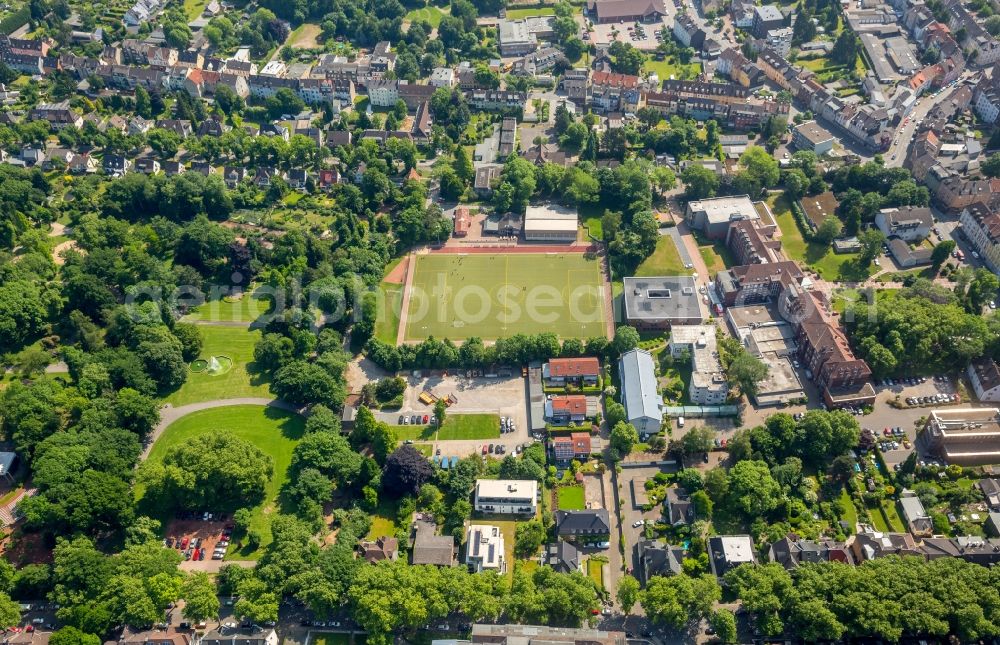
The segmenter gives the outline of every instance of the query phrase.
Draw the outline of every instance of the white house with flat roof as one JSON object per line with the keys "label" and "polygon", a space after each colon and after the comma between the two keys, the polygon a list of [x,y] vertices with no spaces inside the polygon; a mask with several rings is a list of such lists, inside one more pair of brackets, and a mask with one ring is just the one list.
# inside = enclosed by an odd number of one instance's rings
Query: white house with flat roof
{"label": "white house with flat roof", "polygon": [[628,422],[633,425],[641,436],[647,437],[660,431],[663,415],[662,400],[658,392],[653,359],[650,353],[641,349],[634,349],[623,354],[619,363],[619,371],[621,382],[621,399],[625,407]]}
{"label": "white house with flat roof", "polygon": [[536,514],[538,502],[538,482],[534,480],[495,480],[481,479],[476,481],[474,496],[474,508],[477,512],[492,514],[515,514],[532,516]]}
{"label": "white house with flat roof", "polygon": [[507,563],[505,559],[505,540],[501,529],[493,525],[479,525],[473,524],[468,527],[466,535],[466,564],[472,572],[478,572],[489,570],[505,573],[507,568]]}
{"label": "white house with flat roof", "polygon": [[722,368],[717,347],[716,328],[714,324],[687,326],[676,326],[672,328],[668,348],[675,359],[680,358],[686,353],[690,358],[692,366],[692,374],[689,386],[689,393],[692,404],[709,406],[722,405],[726,402],[729,390],[728,383]]}

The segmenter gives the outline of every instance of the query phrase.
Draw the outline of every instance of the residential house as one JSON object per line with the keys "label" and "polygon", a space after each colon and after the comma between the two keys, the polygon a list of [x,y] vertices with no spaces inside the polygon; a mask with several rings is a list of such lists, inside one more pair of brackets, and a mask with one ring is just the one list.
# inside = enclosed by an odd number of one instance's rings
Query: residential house
{"label": "residential house", "polygon": [[336,167],[331,169],[322,169],[317,172],[317,183],[320,188],[325,190],[329,189],[334,185],[340,183],[342,178],[338,169]]}
{"label": "residential house", "polygon": [[276,178],[282,178],[282,173],[275,167],[257,167],[253,180],[254,184],[261,188],[268,188]]}
{"label": "residential house", "polygon": [[90,153],[83,153],[79,154],[75,154],[68,165],[69,172],[73,174],[91,174],[96,172],[99,166],[97,161]]}
{"label": "residential house", "polygon": [[771,562],[775,562],[781,565],[787,570],[793,570],[805,563],[838,562],[849,564],[854,564],[854,558],[852,552],[846,544],[830,540],[805,540],[794,533],[790,533],[783,538],[771,544],[768,551],[768,557]]}
{"label": "residential house", "polygon": [[594,387],[599,384],[601,371],[599,359],[595,357],[580,357],[576,358],[557,358],[551,359],[542,366],[542,378],[547,387],[564,387],[568,385],[579,387]]}
{"label": "residential house", "polygon": [[186,138],[192,136],[193,132],[192,125],[189,120],[165,119],[155,121],[155,127],[173,132],[182,138]]}
{"label": "residential house", "polygon": [[244,166],[226,166],[223,171],[223,180],[228,188],[233,189],[237,187],[247,176],[248,172]]}
{"label": "residential house", "polygon": [[750,563],[756,563],[756,556],[752,538],[748,535],[719,535],[708,538],[707,548],[711,572],[718,578],[722,578],[727,572],[743,564]]}
{"label": "residential house", "polygon": [[773,5],[754,6],[753,13],[753,18],[751,29],[754,36],[761,39],[765,38],[768,32],[772,30],[785,26],[785,18],[777,6]]}
{"label": "residential house", "polygon": [[683,489],[673,486],[667,489],[664,504],[664,511],[663,515],[666,522],[673,526],[688,525],[695,521],[695,511],[694,506],[687,492]]}
{"label": "residential house", "polygon": [[554,516],[556,527],[556,535],[564,539],[580,542],[607,541],[610,534],[610,521],[608,511],[604,509],[588,509],[571,511],[559,510],[555,512]]}
{"label": "residential house", "polygon": [[558,540],[545,546],[545,563],[558,573],[562,573],[567,574],[582,571],[582,563],[583,559],[581,553],[574,544],[563,540]]}
{"label": "residential house", "polygon": [[160,165],[159,161],[151,157],[143,157],[135,160],[135,168],[137,172],[149,175],[160,172]]}
{"label": "residential house", "polygon": [[287,174],[287,180],[290,187],[297,190],[304,191],[307,187],[310,176],[307,170],[303,169],[290,169]]}
{"label": "residential house", "polygon": [[668,349],[674,359],[681,359],[685,356],[689,357],[692,367],[689,389],[690,400],[695,405],[715,406],[726,404],[729,392],[729,387],[719,357],[716,336],[716,328],[714,324],[677,326],[672,327]]}
{"label": "residential house", "polygon": [[901,493],[899,501],[903,516],[911,533],[916,536],[930,536],[933,532],[933,524],[930,517],[916,493],[910,490],[904,489]]}
{"label": "residential house", "polygon": [[931,211],[928,207],[908,206],[882,209],[875,215],[875,223],[887,238],[897,237],[907,242],[914,243],[919,242],[927,238],[930,234],[934,221]]}
{"label": "residential house", "polygon": [[690,47],[696,50],[700,51],[705,41],[706,35],[704,31],[698,25],[688,13],[682,12],[678,12],[675,16],[672,32],[676,39],[685,47]]}
{"label": "residential house", "polygon": [[551,440],[551,444],[554,460],[559,463],[568,463],[573,460],[582,461],[589,460],[593,450],[592,437],[588,432],[575,432],[568,435],[562,435],[554,436]]}
{"label": "residential house", "polygon": [[668,576],[683,573],[682,563],[686,552],[682,546],[664,544],[658,541],[652,540],[640,539],[636,546],[639,564],[637,573],[639,574],[640,582],[645,586],[653,576]]}
{"label": "residential house", "polygon": [[224,624],[215,629],[209,630],[201,638],[201,645],[278,645],[279,639],[273,628],[261,628],[253,625],[250,629],[235,629]]}
{"label": "residential house", "polygon": [[161,168],[166,176],[175,176],[184,173],[186,170],[185,166],[181,161],[168,160],[161,163]]}
{"label": "residential house", "polygon": [[1000,402],[1000,368],[991,357],[985,356],[972,360],[967,369],[967,375],[978,400],[985,402]]}
{"label": "residential house", "polygon": [[587,418],[587,398],[583,395],[558,395],[549,397],[545,403],[545,410],[546,418],[554,425],[582,424]]}
{"label": "residential house", "polygon": [[412,533],[411,564],[420,565],[453,566],[455,557],[455,550],[454,537],[450,535],[437,535],[435,524],[424,521],[416,521],[413,526]]}
{"label": "residential house", "polygon": [[955,558],[984,567],[992,567],[1000,563],[1000,539],[989,539],[978,536],[961,536],[952,538],[944,537],[928,537],[923,539],[919,549],[928,560],[934,560],[940,558]]}
{"label": "residential house", "polygon": [[394,561],[398,559],[398,540],[394,537],[387,537],[383,536],[373,540],[363,540],[359,542],[358,549],[360,556],[369,563],[374,563],[382,561]]}
{"label": "residential house", "polygon": [[1000,511],[1000,479],[990,478],[985,478],[977,481],[976,486],[983,495],[989,509],[996,511]]}
{"label": "residential house", "polygon": [[480,513],[493,514],[514,514],[535,517],[538,506],[538,482],[533,480],[495,480],[481,479],[476,481],[474,493],[474,510]]}
{"label": "residential house", "polygon": [[470,571],[477,572],[487,571],[506,572],[508,564],[505,557],[505,541],[501,528],[494,525],[471,524],[466,530],[466,564]]}
{"label": "residential house", "polygon": [[1000,215],[984,203],[979,202],[970,205],[963,209],[959,219],[964,234],[973,247],[981,256],[989,268],[995,273],[1000,274]]}
{"label": "residential house", "polygon": [[814,152],[818,157],[831,151],[833,147],[834,139],[832,134],[813,120],[805,122],[793,128],[793,145],[800,150],[806,150]]}
{"label": "residential house", "polygon": [[132,162],[123,156],[115,154],[105,154],[103,158],[103,169],[106,174],[113,177],[120,177],[125,175],[132,167]]}
{"label": "residential house", "polygon": [[29,120],[47,120],[53,129],[58,130],[69,127],[80,129],[83,125],[83,117],[73,111],[70,107],[69,101],[65,100],[57,103],[43,103],[29,111]]}

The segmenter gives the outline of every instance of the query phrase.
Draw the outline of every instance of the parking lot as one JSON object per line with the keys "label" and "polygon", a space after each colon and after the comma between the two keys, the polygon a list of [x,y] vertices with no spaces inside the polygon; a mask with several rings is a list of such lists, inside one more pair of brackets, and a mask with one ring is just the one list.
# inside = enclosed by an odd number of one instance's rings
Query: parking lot
{"label": "parking lot", "polygon": [[658,33],[665,28],[669,30],[670,28],[665,19],[661,21],[657,21],[648,23],[623,21],[614,23],[594,23],[592,27],[593,31],[588,34],[590,42],[597,44],[609,44],[617,40],[630,44],[639,49],[647,51],[655,50],[661,41],[657,37]]}
{"label": "parking lot", "polygon": [[454,402],[448,409],[449,415],[468,414],[494,414],[510,419],[513,424],[514,432],[506,432],[489,442],[481,440],[449,440],[432,442],[435,452],[439,447],[444,455],[462,456],[480,452],[484,443],[502,444],[509,453],[514,453],[516,446],[530,440],[528,429],[526,380],[520,374],[505,376],[490,377],[463,370],[461,374],[438,371],[415,372],[405,376],[408,386],[404,396],[403,406],[398,410],[376,412],[376,418],[391,425],[402,425],[401,416],[407,417],[407,426],[414,415],[419,415],[421,424],[424,416],[430,417],[433,413],[433,405],[420,401],[421,392],[426,391],[439,398],[454,397]]}
{"label": "parking lot", "polygon": [[216,560],[222,560],[228,547],[233,527],[226,514],[212,514],[211,519],[206,519],[207,512],[184,513],[170,522],[167,527],[165,545],[180,551],[185,560],[194,562]]}

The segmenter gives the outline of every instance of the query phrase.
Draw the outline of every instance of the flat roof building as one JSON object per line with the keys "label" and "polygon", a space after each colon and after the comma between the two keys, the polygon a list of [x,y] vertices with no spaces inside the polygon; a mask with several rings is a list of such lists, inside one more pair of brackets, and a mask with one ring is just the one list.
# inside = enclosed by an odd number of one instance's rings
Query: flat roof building
{"label": "flat roof building", "polygon": [[704,319],[693,276],[664,276],[662,277],[624,277],[624,290],[625,316],[628,323],[640,329],[666,329],[674,325],[700,324]]}
{"label": "flat roof building", "polygon": [[471,571],[478,572],[489,570],[505,573],[507,569],[507,563],[505,557],[505,542],[503,534],[499,527],[492,525],[483,525],[473,524],[468,527],[466,534],[466,564]]}
{"label": "flat roof building", "polygon": [[1000,464],[1000,411],[996,408],[970,408],[964,409],[931,410],[924,435],[929,448],[950,464],[965,466],[993,464]]}
{"label": "flat roof building", "polygon": [[796,126],[793,130],[793,143],[796,149],[813,151],[818,157],[831,151],[833,147],[834,138],[832,134],[815,121],[809,121]]}
{"label": "flat roof building", "polygon": [[476,485],[474,493],[474,508],[477,512],[493,514],[514,514],[535,516],[537,510],[538,498],[538,482],[533,480],[493,480],[481,479],[476,481]]}
{"label": "flat roof building", "polygon": [[731,197],[721,197],[692,201],[688,203],[685,212],[685,216],[694,228],[701,230],[711,239],[724,239],[731,222],[742,220],[755,220],[761,218],[748,195]]}
{"label": "flat roof building", "polygon": [[687,354],[691,357],[692,373],[689,385],[689,396],[693,404],[709,406],[725,404],[729,391],[728,383],[722,368],[717,347],[716,328],[714,324],[704,324],[689,326],[678,326],[672,329],[668,348],[675,359]]}
{"label": "flat roof building", "polygon": [[538,41],[551,38],[552,34],[552,23],[554,16],[533,16],[522,19],[514,20],[500,19],[499,24],[499,30],[500,51],[502,56],[523,56],[536,50],[538,46]]}
{"label": "flat roof building", "polygon": [[708,541],[708,552],[711,571],[717,577],[721,577],[730,570],[745,563],[756,563],[752,538],[747,535],[724,535],[710,537]]}
{"label": "flat roof building", "polygon": [[730,307],[725,310],[726,320],[734,334],[742,343],[748,352],[760,359],[768,368],[768,375],[759,383],[755,402],[759,407],[787,404],[803,399],[807,396],[792,360],[797,351],[795,328],[782,318],[774,305],[765,303],[747,306]]}
{"label": "flat roof building", "polygon": [[621,399],[625,407],[628,421],[636,428],[640,435],[647,436],[658,433],[662,424],[662,400],[658,392],[653,358],[649,352],[639,349],[634,349],[623,354],[619,364],[619,372],[621,380]]}
{"label": "flat roof building", "polygon": [[649,21],[657,20],[666,14],[662,0],[591,0],[588,5],[588,9],[595,17],[598,23]]}
{"label": "flat roof building", "polygon": [[575,210],[555,204],[545,204],[543,205],[529,205],[526,210],[524,222],[524,236],[527,241],[542,241],[571,243],[576,241],[578,228],[578,218]]}

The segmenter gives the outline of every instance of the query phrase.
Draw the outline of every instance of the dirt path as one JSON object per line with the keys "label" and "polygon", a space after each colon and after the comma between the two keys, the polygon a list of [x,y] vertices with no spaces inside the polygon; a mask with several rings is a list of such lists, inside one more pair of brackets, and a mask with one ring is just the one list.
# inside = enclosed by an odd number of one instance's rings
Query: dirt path
{"label": "dirt path", "polygon": [[194,412],[221,407],[244,405],[254,405],[272,407],[300,414],[304,413],[302,409],[279,399],[246,397],[246,398],[220,399],[195,403],[177,407],[167,404],[162,407],[160,413],[160,421],[151,434],[142,454],[142,460],[146,459],[156,441],[165,429],[175,421]]}
{"label": "dirt path", "polygon": [[405,256],[399,264],[398,264],[383,278],[383,282],[393,284],[403,284],[405,281],[410,260],[410,256]]}

